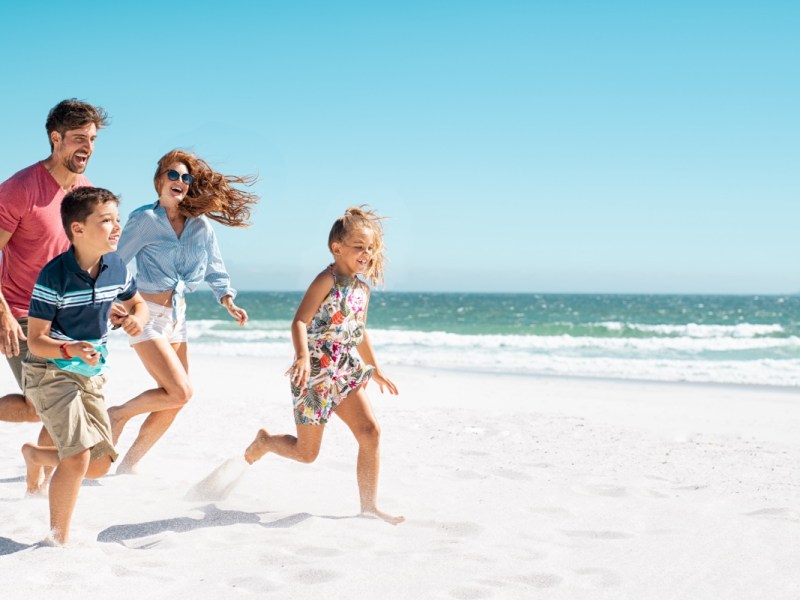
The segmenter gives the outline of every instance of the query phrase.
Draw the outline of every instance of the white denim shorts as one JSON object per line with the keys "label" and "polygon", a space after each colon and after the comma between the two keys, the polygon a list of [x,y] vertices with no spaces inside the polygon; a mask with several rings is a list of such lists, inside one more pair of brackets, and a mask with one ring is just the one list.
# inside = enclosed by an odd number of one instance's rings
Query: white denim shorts
{"label": "white denim shorts", "polygon": [[178,298],[175,307],[161,305],[144,300],[150,312],[149,320],[144,326],[141,334],[130,339],[131,346],[144,341],[165,337],[169,343],[179,343],[187,341],[187,326],[185,316],[185,299]]}

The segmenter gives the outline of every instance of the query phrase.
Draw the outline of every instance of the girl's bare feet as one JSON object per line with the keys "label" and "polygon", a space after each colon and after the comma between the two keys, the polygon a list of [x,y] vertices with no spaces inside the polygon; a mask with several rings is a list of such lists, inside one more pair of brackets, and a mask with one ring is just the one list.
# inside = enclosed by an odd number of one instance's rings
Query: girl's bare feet
{"label": "girl's bare feet", "polygon": [[405,516],[394,516],[384,512],[374,507],[372,508],[368,508],[362,509],[361,516],[378,518],[387,522],[393,525],[395,525],[405,522]]}
{"label": "girl's bare feet", "polygon": [[258,432],[253,442],[249,445],[244,454],[245,460],[250,464],[251,464],[258,460],[269,451],[269,441],[270,435],[266,430],[262,428]]}

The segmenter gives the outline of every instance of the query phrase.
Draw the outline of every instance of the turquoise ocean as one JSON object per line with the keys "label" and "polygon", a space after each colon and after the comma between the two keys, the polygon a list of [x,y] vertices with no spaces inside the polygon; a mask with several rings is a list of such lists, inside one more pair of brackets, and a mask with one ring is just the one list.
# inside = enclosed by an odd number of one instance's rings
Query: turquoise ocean
{"label": "turquoise ocean", "polygon": [[[602,295],[581,294],[403,293],[374,290],[369,309],[369,330],[377,356],[383,365],[405,365],[486,372],[684,382],[699,382],[800,387],[800,296]],[[248,311],[250,321],[244,329],[236,325],[208,292],[196,292],[187,297],[191,353],[241,356],[245,355],[284,358],[288,366],[292,357],[290,322],[303,293],[299,292],[240,292],[236,302]]]}

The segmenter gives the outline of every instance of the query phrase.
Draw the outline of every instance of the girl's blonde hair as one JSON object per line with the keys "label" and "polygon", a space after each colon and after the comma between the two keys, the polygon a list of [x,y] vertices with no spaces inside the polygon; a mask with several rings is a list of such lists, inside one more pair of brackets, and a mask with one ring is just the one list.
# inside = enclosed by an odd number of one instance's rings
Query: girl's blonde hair
{"label": "girl's blonde hair", "polygon": [[175,163],[183,163],[194,179],[184,199],[177,207],[180,213],[188,217],[196,217],[203,215],[224,225],[236,227],[245,227],[249,225],[251,207],[260,199],[257,195],[232,187],[236,184],[250,186],[256,182],[256,176],[239,176],[225,175],[214,171],[203,159],[183,150],[175,149],[160,158],[154,177],[154,186],[159,193],[159,178]]}
{"label": "girl's blonde hair", "polygon": [[374,285],[382,285],[384,280],[385,246],[383,242],[383,228],[381,223],[386,217],[379,216],[376,212],[366,205],[348,208],[343,215],[334,222],[329,234],[328,247],[332,251],[333,242],[342,243],[349,237],[351,233],[366,229],[373,232],[375,247],[367,271],[362,275]]}

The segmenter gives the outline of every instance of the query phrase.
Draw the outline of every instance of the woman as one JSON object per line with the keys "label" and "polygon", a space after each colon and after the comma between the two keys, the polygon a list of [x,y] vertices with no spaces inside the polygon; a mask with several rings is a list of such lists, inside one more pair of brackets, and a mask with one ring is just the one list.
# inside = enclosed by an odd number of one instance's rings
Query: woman
{"label": "woman", "polygon": [[[141,459],[166,431],[179,411],[191,399],[192,389],[188,374],[188,359],[185,293],[193,291],[205,279],[219,302],[240,325],[246,325],[247,312],[234,303],[236,292],[231,286],[209,219],[234,227],[247,226],[251,208],[258,200],[258,196],[231,186],[238,184],[248,186],[256,182],[254,177],[227,176],[216,172],[201,158],[181,150],[172,150],[159,160],[154,179],[158,199],[154,204],[142,206],[131,213],[122,233],[117,252],[126,263],[135,257],[137,269],[137,285],[150,310],[150,319],[141,334],[130,342],[157,385],[120,406],[109,408],[115,445],[128,419],[140,414],[149,413],[134,442],[117,469],[117,473],[133,473]],[[117,326],[126,316],[118,313],[112,320]]]}

